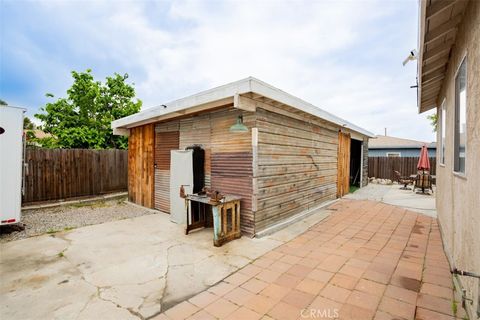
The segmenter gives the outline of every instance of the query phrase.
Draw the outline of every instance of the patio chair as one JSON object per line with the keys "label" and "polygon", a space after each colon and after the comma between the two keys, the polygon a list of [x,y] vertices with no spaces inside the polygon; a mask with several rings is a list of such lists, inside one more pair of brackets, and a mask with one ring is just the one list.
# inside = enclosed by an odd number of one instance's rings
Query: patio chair
{"label": "patio chair", "polygon": [[413,182],[413,181],[410,177],[402,176],[400,172],[395,170],[394,169],[395,178],[395,182],[396,180],[399,184],[403,184],[404,186],[399,189],[403,190],[411,190],[407,186]]}
{"label": "patio chair", "polygon": [[424,193],[426,192],[424,191],[430,189],[433,194],[433,188],[432,177],[429,173],[429,171],[418,171],[417,175],[414,182],[413,189],[414,193],[417,189],[421,189],[423,194]]}

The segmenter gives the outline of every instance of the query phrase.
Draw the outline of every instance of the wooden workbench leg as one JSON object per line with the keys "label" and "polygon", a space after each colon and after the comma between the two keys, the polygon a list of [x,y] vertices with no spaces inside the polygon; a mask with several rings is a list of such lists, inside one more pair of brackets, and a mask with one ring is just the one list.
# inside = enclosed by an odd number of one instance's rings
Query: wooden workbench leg
{"label": "wooden workbench leg", "polygon": [[217,247],[221,246],[221,206],[214,206],[216,205],[212,206],[213,220],[213,227],[214,231],[213,240],[214,246],[218,246]]}
{"label": "wooden workbench leg", "polygon": [[236,228],[238,228],[234,231],[238,231],[238,236],[239,238],[241,234],[240,227],[240,201],[237,201],[236,206],[236,213],[235,211],[236,219]]}
{"label": "wooden workbench leg", "polygon": [[189,204],[187,199],[185,199],[186,213],[186,221],[185,234],[188,235],[189,229]]}

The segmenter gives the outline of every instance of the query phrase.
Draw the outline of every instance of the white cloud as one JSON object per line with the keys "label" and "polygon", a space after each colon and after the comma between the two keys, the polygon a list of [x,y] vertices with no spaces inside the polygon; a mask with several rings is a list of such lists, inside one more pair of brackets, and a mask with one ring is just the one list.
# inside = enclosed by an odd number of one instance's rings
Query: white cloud
{"label": "white cloud", "polygon": [[352,1],[191,1],[167,3],[135,2],[88,2],[89,6],[47,2],[43,8],[47,15],[55,16],[55,23],[62,27],[60,32],[78,36],[67,44],[72,52],[85,58],[87,66],[89,59],[109,65],[113,71],[129,72],[136,85],[138,95],[144,102],[145,108],[252,75],[376,133],[382,133],[384,127],[388,127],[390,134],[410,138],[432,140],[433,136],[424,115],[416,115],[415,91],[407,86],[414,84],[415,66],[411,64],[405,68],[400,67],[404,56],[416,44],[416,16],[403,23],[397,17],[399,8],[415,15],[416,3],[389,2],[384,0]]}

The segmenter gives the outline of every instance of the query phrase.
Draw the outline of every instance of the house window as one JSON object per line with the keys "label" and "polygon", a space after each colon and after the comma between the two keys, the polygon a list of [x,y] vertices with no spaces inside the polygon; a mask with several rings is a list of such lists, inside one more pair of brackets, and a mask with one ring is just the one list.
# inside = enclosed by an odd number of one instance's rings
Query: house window
{"label": "house window", "polygon": [[445,98],[441,106],[440,113],[440,117],[439,121],[440,127],[439,147],[440,155],[440,162],[441,164],[445,164],[445,147],[446,127],[446,113]]}
{"label": "house window", "polygon": [[387,152],[386,155],[388,157],[400,157],[401,155],[401,153],[399,152]]}
{"label": "house window", "polygon": [[466,59],[464,59],[461,64],[455,79],[455,120],[454,153],[454,172],[465,173],[466,151],[466,107],[467,103],[466,84],[467,77],[466,66]]}

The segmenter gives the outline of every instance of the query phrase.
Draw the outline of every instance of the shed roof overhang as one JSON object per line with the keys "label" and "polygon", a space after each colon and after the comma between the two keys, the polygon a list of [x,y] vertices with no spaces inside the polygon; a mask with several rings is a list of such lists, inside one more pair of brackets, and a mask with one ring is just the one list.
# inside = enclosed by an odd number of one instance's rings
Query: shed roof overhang
{"label": "shed roof overhang", "polygon": [[374,134],[345,120],[334,115],[298,98],[253,77],[249,77],[244,79],[218,87],[190,96],[144,110],[138,113],[113,121],[111,125],[115,134],[122,135],[127,135],[130,128],[150,123],[162,121],[217,108],[228,105],[232,105],[236,108],[248,111],[254,111],[256,107],[257,103],[268,103],[279,106],[284,105],[292,107],[365,136],[374,138]]}
{"label": "shed roof overhang", "polygon": [[438,97],[445,78],[450,57],[450,52],[454,44],[458,27],[462,20],[465,7],[469,0],[419,0],[419,39],[418,76],[418,99],[417,103],[419,113],[421,113],[437,107]]}

